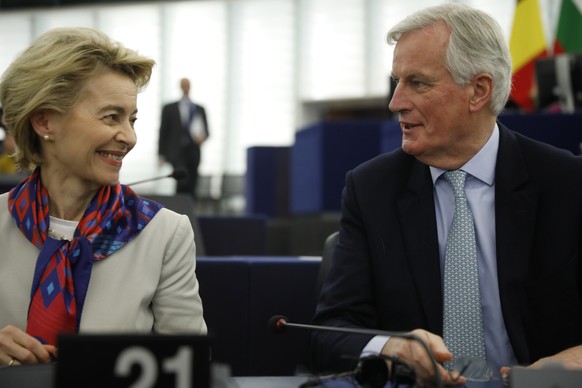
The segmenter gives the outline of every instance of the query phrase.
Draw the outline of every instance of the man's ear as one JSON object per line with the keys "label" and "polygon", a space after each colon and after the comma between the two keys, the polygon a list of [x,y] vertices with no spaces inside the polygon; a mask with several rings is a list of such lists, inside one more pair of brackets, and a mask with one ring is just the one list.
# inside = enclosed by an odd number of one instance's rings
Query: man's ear
{"label": "man's ear", "polygon": [[488,105],[490,101],[492,96],[493,86],[493,79],[490,74],[485,73],[481,73],[476,76],[471,83],[472,91],[469,101],[469,108],[471,112],[476,112],[482,109]]}

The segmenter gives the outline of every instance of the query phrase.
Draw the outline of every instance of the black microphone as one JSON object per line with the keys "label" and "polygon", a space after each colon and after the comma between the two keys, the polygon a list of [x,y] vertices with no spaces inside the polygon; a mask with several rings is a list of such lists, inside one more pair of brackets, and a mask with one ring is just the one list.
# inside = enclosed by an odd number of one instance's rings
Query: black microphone
{"label": "black microphone", "polygon": [[188,174],[186,170],[182,168],[177,168],[171,173],[167,175],[150,178],[134,182],[127,184],[127,185],[131,186],[143,183],[148,182],[154,181],[167,178],[173,178],[177,180],[180,180],[185,178]]}
{"label": "black microphone", "polygon": [[[283,315],[274,315],[268,321],[268,327],[272,332],[281,334],[285,332],[287,328],[293,328],[317,331],[364,335],[378,335],[402,338],[419,342],[431,360],[434,371],[437,387],[445,387],[438,370],[438,365],[433,353],[425,342],[415,335],[408,332],[391,331],[357,328],[327,326],[292,323]],[[363,357],[355,372],[358,380],[366,380],[369,385],[371,379],[377,382],[380,376],[384,374],[384,370],[378,369],[378,362],[374,361],[373,367],[368,360],[377,360],[379,357]],[[397,358],[392,358],[393,364],[392,379],[405,380],[409,383],[414,383],[415,379],[414,370]],[[367,373],[362,376],[362,372]],[[375,386],[375,384],[370,385]]]}

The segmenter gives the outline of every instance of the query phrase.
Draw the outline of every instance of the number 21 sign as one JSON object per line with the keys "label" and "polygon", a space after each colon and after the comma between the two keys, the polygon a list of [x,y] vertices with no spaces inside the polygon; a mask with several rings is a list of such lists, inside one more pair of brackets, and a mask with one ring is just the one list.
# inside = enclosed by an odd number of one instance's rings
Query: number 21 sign
{"label": "number 21 sign", "polygon": [[58,345],[59,349],[56,378],[56,387],[61,388],[95,387],[114,388],[120,387],[129,388],[206,388],[210,386],[210,340],[208,336],[182,335],[148,335],[101,334],[97,335],[60,335]]}

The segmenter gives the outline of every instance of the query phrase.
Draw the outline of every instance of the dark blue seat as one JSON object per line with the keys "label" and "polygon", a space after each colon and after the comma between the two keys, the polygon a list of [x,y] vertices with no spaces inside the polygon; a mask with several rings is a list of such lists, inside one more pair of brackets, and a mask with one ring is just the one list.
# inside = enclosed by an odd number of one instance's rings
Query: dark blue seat
{"label": "dark blue seat", "polygon": [[580,145],[582,141],[582,113],[547,113],[538,112],[523,114],[524,113],[502,114],[498,120],[509,128],[526,136],[570,151],[576,155],[580,154]]}
{"label": "dark blue seat", "polygon": [[198,223],[204,247],[206,256],[261,255],[266,255],[267,237],[267,217],[260,215],[247,216],[198,216]]}
{"label": "dark blue seat", "polygon": [[301,323],[310,323],[313,317],[313,294],[321,258],[311,258],[266,256],[264,257],[198,257],[197,262],[197,275],[200,285],[200,293],[204,306],[204,315],[210,332],[214,334],[213,359],[217,362],[225,363],[231,366],[232,374],[236,376],[278,376],[293,375],[298,367],[305,364],[309,332],[301,330],[290,330],[282,334],[273,333],[268,328],[268,320],[275,315],[286,315],[290,321]]}
{"label": "dark blue seat", "polygon": [[296,133],[295,142],[291,148],[291,211],[292,215],[334,211],[338,211],[341,206],[341,191],[344,185],[347,171],[380,153],[380,127],[384,121],[378,120],[356,120],[352,121],[326,121],[304,128]]}
{"label": "dark blue seat", "polygon": [[277,147],[260,146],[247,148],[247,155],[246,190],[245,194],[246,204],[245,214],[249,215],[261,214],[273,217],[285,217],[289,215],[290,163],[290,147],[283,146]]}
{"label": "dark blue seat", "polygon": [[248,375],[250,368],[249,348],[250,298],[250,267],[245,259],[219,258],[215,257],[211,258],[198,257],[197,262],[197,276],[200,286],[200,294],[204,308],[204,317],[210,333],[213,337],[212,354],[213,361],[228,364],[231,368],[233,375]]}

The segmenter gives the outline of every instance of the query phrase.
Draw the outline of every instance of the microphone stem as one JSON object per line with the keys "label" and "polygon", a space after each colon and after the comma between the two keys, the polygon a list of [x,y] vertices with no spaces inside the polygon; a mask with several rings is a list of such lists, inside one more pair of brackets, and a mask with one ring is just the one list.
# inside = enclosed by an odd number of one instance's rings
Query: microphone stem
{"label": "microphone stem", "polygon": [[170,175],[161,176],[153,178],[144,179],[139,181],[133,182],[126,184],[129,186],[131,186],[147,182],[154,181],[166,178],[168,178],[172,177],[172,174],[168,174]]}
{"label": "microphone stem", "polygon": [[404,338],[414,339],[414,336],[409,333],[405,332],[390,332],[377,330],[365,329],[352,328],[344,327],[335,327],[317,326],[315,327],[311,325],[293,323],[289,323],[285,322],[283,326],[293,327],[305,329],[315,329],[319,331],[341,332],[345,333],[354,334],[375,335],[388,336],[392,336]]}

